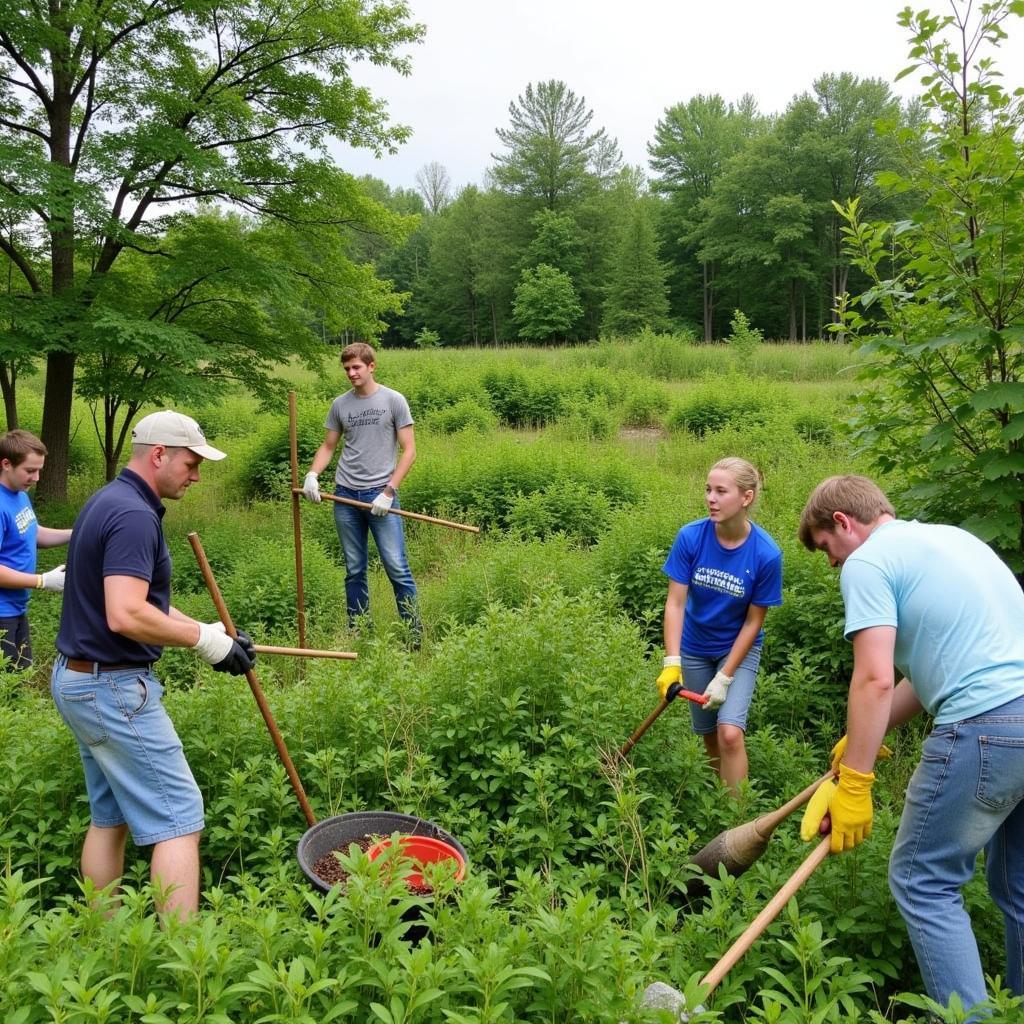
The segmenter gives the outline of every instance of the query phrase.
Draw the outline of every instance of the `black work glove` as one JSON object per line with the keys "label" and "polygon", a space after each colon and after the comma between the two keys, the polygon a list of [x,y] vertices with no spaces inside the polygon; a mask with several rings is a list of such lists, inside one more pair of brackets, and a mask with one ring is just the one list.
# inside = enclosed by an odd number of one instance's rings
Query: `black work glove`
{"label": "black work glove", "polygon": [[236,628],[236,639],[238,643],[245,651],[254,662],[256,658],[256,652],[254,642],[251,637],[246,631]]}
{"label": "black work glove", "polygon": [[232,639],[232,646],[227,656],[212,666],[215,671],[222,672],[227,672],[233,675],[243,675],[252,668],[255,662],[255,651],[250,637],[239,630],[238,639]]}

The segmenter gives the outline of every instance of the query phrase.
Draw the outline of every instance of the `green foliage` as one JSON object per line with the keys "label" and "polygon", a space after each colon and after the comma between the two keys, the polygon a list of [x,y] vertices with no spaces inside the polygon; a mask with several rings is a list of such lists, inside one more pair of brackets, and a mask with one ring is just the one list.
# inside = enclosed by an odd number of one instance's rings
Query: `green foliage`
{"label": "green foliage", "polygon": [[584,311],[568,274],[546,264],[540,264],[534,268],[524,270],[514,296],[512,315],[523,337],[537,341],[560,340],[568,336]]}
{"label": "green foliage", "polygon": [[592,491],[583,484],[571,480],[519,498],[513,504],[508,517],[509,529],[526,537],[543,538],[554,533],[563,533],[570,537],[589,544],[595,543],[605,529],[612,513],[611,500],[600,491]]}
{"label": "green foliage", "polygon": [[[276,419],[261,431],[243,470],[244,490],[249,496],[262,498],[287,497],[291,486],[290,443],[288,420],[283,417]],[[326,408],[315,409],[313,403],[307,402],[301,406],[296,425],[298,461],[300,475],[310,464],[315,453],[323,441]]]}
{"label": "green foliage", "polygon": [[417,333],[413,339],[418,348],[425,349],[429,349],[439,347],[441,343],[441,337],[439,333],[426,327],[422,327]]}
{"label": "green foliage", "polygon": [[649,427],[660,426],[669,404],[667,391],[659,385],[638,380],[628,387],[622,406],[621,417],[623,425],[634,427]]}
{"label": "green foliage", "polygon": [[741,370],[746,369],[749,365],[755,353],[762,344],[764,339],[760,330],[751,327],[748,317],[740,310],[736,309],[730,322],[730,333],[726,339]]}
{"label": "green foliage", "polygon": [[472,399],[464,399],[432,415],[429,421],[432,428],[444,434],[450,434],[465,430],[472,430],[482,433],[492,432],[498,425],[498,417],[487,407],[483,407]]}
{"label": "green foliage", "polygon": [[777,407],[778,395],[760,384],[740,376],[708,377],[703,379],[682,402],[672,408],[667,418],[667,426],[671,429],[684,429],[698,437],[722,430],[731,425],[748,427],[766,423]]}
{"label": "green foliage", "polygon": [[879,471],[898,471],[908,484],[901,495],[920,518],[960,523],[997,548],[1016,573],[1024,572],[1024,299],[1019,285],[1024,269],[1024,172],[1020,159],[1024,106],[1002,86],[991,58],[978,56],[983,45],[996,46],[1005,35],[1004,19],[1021,13],[1018,3],[998,2],[963,14],[970,24],[960,26],[960,11],[944,19],[906,9],[900,21],[912,34],[914,64],[905,73],[922,68],[927,89],[923,102],[930,115],[915,129],[891,129],[905,161],[904,172],[882,175],[882,185],[895,195],[913,193],[918,199],[913,215],[902,221],[867,222],[856,198],[841,207],[848,253],[868,279],[868,287],[844,307],[842,329],[854,332],[862,351],[872,358],[864,373],[870,382],[854,422],[856,437]]}
{"label": "green foliage", "polygon": [[648,203],[642,200],[635,204],[612,258],[602,318],[602,333],[628,335],[645,330],[657,331],[668,327],[668,306],[666,272],[658,257],[658,247]]}

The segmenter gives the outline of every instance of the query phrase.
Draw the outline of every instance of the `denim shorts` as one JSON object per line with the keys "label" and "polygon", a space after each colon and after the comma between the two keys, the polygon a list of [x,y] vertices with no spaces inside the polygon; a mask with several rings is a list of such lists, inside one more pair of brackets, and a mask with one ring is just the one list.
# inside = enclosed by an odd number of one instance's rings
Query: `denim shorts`
{"label": "denim shorts", "polygon": [[[733,725],[745,731],[748,711],[752,698],[762,649],[758,643],[747,654],[735,672],[733,680],[728,689],[725,702],[716,710],[708,711],[696,703],[690,703],[693,732],[697,735],[708,735],[714,733],[720,724]],[[681,652],[681,662],[685,688],[697,693],[703,693],[726,660],[727,654],[717,658]]]}
{"label": "denim shorts", "polygon": [[58,710],[78,742],[94,826],[113,827],[127,824],[136,845],[144,846],[202,831],[205,822],[202,796],[184,756],[181,743],[161,700],[164,688],[150,670],[145,668],[86,673],[68,670],[65,656],[57,657],[51,677],[51,692]]}

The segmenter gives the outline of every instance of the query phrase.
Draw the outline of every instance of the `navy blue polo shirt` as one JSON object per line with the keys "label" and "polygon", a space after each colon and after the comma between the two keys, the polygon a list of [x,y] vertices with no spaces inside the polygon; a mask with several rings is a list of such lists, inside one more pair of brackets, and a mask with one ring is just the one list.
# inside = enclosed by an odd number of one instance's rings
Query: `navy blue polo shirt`
{"label": "navy blue polo shirt", "polygon": [[75,522],[67,554],[67,570],[60,625],[55,646],[67,657],[112,664],[148,664],[160,658],[162,645],[142,644],[110,630],[106,620],[104,578],[108,576],[129,576],[149,581],[147,601],[166,614],[170,609],[171,562],[161,523],[165,508],[156,494],[137,473],[125,468],[119,477],[92,495],[84,505]]}

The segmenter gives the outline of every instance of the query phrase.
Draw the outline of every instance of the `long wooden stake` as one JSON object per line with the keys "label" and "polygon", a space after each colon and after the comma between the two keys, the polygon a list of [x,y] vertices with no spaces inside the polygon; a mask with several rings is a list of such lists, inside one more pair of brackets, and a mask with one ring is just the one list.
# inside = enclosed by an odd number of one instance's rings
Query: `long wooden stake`
{"label": "long wooden stake", "polygon": [[[480,527],[464,524],[401,509],[391,508],[388,514],[394,514],[407,518],[443,526],[462,531],[474,533],[480,533]],[[354,499],[334,495],[326,493],[321,493],[322,499],[368,510],[372,509],[372,504]],[[302,488],[293,485],[293,497],[297,500],[298,495],[302,493]]]}
{"label": "long wooden stake", "polygon": [[254,647],[257,653],[273,655],[286,655],[300,657],[332,659],[355,660],[359,657],[355,652],[343,652],[326,650],[255,644]]}
{"label": "long wooden stake", "polygon": [[708,985],[708,994],[713,991],[786,905],[790,899],[815,870],[829,856],[831,840],[830,836],[825,836],[747,928],[720,959],[701,980],[700,985]]}
{"label": "long wooden stake", "polygon": [[306,648],[306,627],[304,597],[300,502],[301,489],[298,485],[297,411],[295,391],[289,391],[290,468],[291,472],[293,528],[296,573],[296,596],[298,639],[300,648]]}
{"label": "long wooden stake", "polygon": [[[248,670],[245,675],[271,736],[309,826],[314,826],[316,820],[302,785],[254,671]],[[197,533],[192,531],[188,536],[208,590],[227,633],[234,638],[237,632],[217,584]]]}

